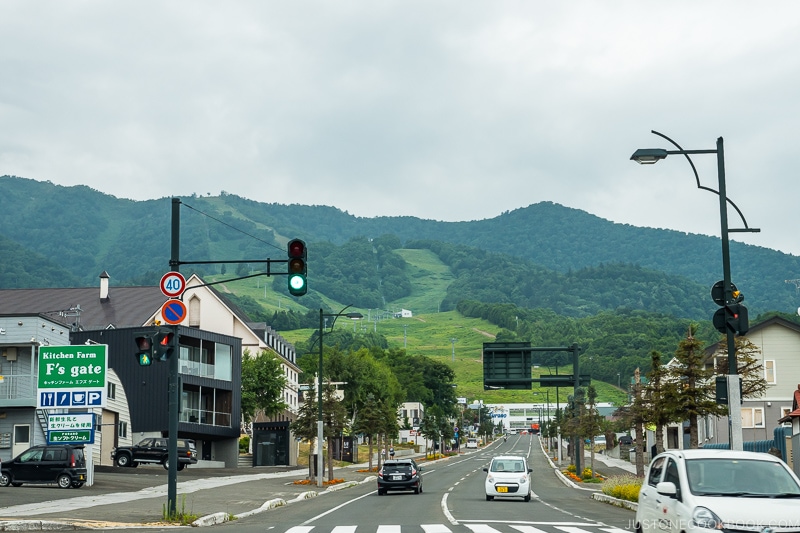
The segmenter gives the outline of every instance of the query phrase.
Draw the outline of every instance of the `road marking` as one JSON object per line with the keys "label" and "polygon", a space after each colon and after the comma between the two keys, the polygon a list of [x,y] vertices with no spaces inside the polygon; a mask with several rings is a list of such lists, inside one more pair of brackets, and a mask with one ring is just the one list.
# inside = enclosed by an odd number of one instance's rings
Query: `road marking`
{"label": "road marking", "polygon": [[453,525],[458,525],[459,523],[454,517],[450,511],[447,506],[448,493],[445,493],[442,498],[441,503],[441,507],[446,519]]}

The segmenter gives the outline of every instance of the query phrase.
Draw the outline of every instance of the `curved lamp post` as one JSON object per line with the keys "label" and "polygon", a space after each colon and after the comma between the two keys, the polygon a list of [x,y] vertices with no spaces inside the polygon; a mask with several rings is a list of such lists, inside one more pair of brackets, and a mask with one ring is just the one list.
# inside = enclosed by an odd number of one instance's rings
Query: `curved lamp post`
{"label": "curved lamp post", "polygon": [[[719,197],[722,251],[724,300],[726,305],[735,303],[731,281],[729,242],[728,232],[759,232],[761,229],[749,228],[741,211],[726,195],[723,138],[719,137],[716,143],[716,149],[696,150],[683,150],[674,140],[652,129],[651,132],[663,138],[675,146],[678,150],[652,149],[639,149],[629,158],[641,164],[653,164],[670,155],[684,155],[692,168],[698,188],[714,193]],[[741,403],[737,361],[735,351],[734,332],[729,326],[726,330],[729,371],[727,382],[729,422],[729,441],[731,450],[743,450],[742,436]],[[718,191],[701,185],[695,166],[690,156],[696,154],[716,154],[718,171]],[[737,211],[745,227],[734,229],[728,229],[727,206],[728,202]]]}
{"label": "curved lamp post", "polygon": [[332,330],[338,317],[343,316],[356,320],[363,318],[363,314],[355,312],[345,313],[343,312],[353,305],[348,305],[342,309],[339,313],[331,314],[326,314],[321,308],[319,314],[319,359],[317,396],[318,406],[317,437],[317,487],[323,487],[323,440],[324,436],[323,428],[324,424],[323,419],[323,396],[322,392],[323,376],[323,344],[324,322],[325,317],[333,317],[330,330]]}

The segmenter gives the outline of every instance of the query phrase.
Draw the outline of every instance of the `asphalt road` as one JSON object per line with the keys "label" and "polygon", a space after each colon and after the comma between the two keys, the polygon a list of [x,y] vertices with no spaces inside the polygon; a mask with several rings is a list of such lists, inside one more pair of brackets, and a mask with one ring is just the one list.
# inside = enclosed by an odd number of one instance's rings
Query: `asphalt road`
{"label": "asphalt road", "polygon": [[[400,533],[399,529],[430,527],[427,533],[444,533],[462,530],[483,533],[564,533],[564,527],[570,528],[569,533],[610,533],[614,530],[629,531],[633,512],[591,500],[590,492],[566,486],[555,474],[536,437],[517,436],[469,453],[424,465],[424,494],[394,493],[377,497],[375,477],[360,466],[337,469],[335,476],[346,481],[328,490],[296,483],[305,479],[307,469],[289,470],[282,468],[201,469],[187,468],[178,474],[178,510],[198,516],[239,517],[218,527],[236,527],[238,531],[265,531],[265,523],[283,533],[307,533],[315,527],[315,533],[354,533],[355,529],[388,533]],[[162,518],[167,489],[167,472],[159,466],[144,466],[134,469],[98,468],[93,486],[74,489],[28,485],[0,489],[0,530],[3,520],[27,522],[33,528],[40,521],[51,521],[82,528],[138,529],[143,526],[166,530]],[[534,500],[527,503],[517,500],[485,502],[483,490],[483,468],[492,456],[499,453],[525,454],[534,469]]]}

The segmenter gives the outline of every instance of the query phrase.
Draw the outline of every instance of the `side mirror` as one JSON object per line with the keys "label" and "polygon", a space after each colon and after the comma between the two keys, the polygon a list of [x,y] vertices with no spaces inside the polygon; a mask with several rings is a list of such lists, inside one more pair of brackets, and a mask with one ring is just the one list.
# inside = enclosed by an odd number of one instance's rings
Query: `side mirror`
{"label": "side mirror", "polygon": [[528,468],[528,473],[532,473],[533,471],[533,469],[532,468]]}
{"label": "side mirror", "polygon": [[676,485],[672,482],[661,482],[657,484],[656,489],[659,494],[667,496],[674,498],[676,497],[677,489]]}
{"label": "side mirror", "polygon": [[485,472],[488,472],[488,468],[486,467],[485,466],[482,470]]}

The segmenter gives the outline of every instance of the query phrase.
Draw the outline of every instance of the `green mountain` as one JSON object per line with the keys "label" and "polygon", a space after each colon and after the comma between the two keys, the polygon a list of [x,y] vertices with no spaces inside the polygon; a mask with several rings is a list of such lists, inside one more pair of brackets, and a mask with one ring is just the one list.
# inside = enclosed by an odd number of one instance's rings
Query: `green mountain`
{"label": "green mountain", "polygon": [[[547,308],[568,316],[590,316],[602,310],[632,309],[703,320],[716,308],[710,298],[710,286],[720,278],[720,240],[710,237],[616,224],[587,213],[548,202],[536,204],[481,221],[443,222],[407,217],[357,218],[333,207],[269,204],[225,194],[215,197],[190,196],[181,199],[180,259],[193,264],[181,267],[184,272],[194,270],[207,276],[225,271],[228,276],[264,271],[266,259],[286,259],[286,241],[297,236],[308,242],[310,293],[298,301],[299,308],[313,309],[326,302],[349,302],[362,309],[398,309],[407,303],[426,276],[445,276],[449,283],[426,302],[431,310],[453,310],[462,299],[512,304],[525,308]],[[172,200],[168,198],[140,202],[113,197],[85,186],[67,187],[10,176],[0,177],[0,234],[17,246],[25,265],[49,265],[47,282],[64,286],[93,284],[104,269],[112,276],[112,284],[155,283],[169,268]],[[733,280],[744,294],[752,317],[771,310],[788,311],[796,308],[796,290],[783,280],[795,278],[800,270],[800,258],[773,250],[731,242]],[[11,274],[12,263],[1,262],[0,279],[5,287],[30,286],[39,282]],[[283,275],[268,279],[276,293],[288,296]],[[253,260],[249,264],[205,265],[196,261]],[[427,265],[408,260],[414,255],[428,258]]]}

